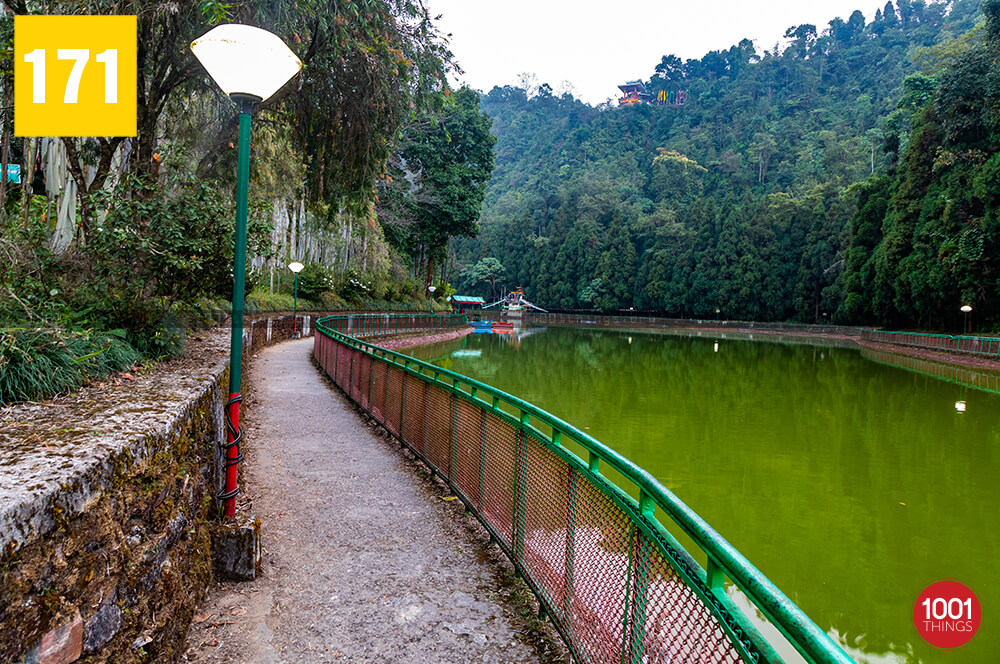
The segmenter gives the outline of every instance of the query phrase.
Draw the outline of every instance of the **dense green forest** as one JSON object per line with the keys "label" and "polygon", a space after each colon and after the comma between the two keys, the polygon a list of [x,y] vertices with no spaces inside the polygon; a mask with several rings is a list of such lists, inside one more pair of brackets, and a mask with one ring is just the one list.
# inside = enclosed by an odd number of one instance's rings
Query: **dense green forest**
{"label": "dense green forest", "polygon": [[488,296],[520,284],[539,305],[554,309],[651,310],[673,316],[840,322],[957,331],[961,304],[971,305],[977,330],[1000,324],[997,271],[1000,137],[997,125],[998,0],[895,0],[867,21],[859,11],[823,26],[790,27],[782,42],[762,52],[749,40],[694,60],[665,55],[644,81],[659,104],[589,106],[546,85],[496,88],[485,94],[448,88],[456,64],[426,7],[414,0],[272,3],[261,0],[137,0],[127,6],[139,16],[138,134],[134,137],[28,138],[13,136],[13,18],[19,14],[118,13],[118,0],[3,0],[0,29],[0,170],[19,164],[22,182],[0,184],[0,402],[59,392],[95,375],[179,353],[186,333],[228,306],[233,246],[236,111],[191,56],[188,43],[221,21],[255,24],[277,33],[306,63],[300,76],[260,107],[254,124],[247,307],[290,308],[292,282],[287,263],[302,260],[301,292],[314,308],[429,308],[429,284],[442,309],[453,285]]}
{"label": "dense green forest", "polygon": [[495,88],[482,98],[498,138],[495,174],[489,183],[478,238],[453,242],[462,289],[492,294],[479,260],[498,258],[506,286],[524,285],[532,302],[554,309],[651,309],[679,316],[764,320],[830,321],[950,330],[961,329],[960,305],[970,304],[980,325],[998,320],[996,177],[998,154],[995,25],[982,19],[997,3],[974,0],[931,2],[902,0],[887,3],[869,23],[859,11],[822,29],[806,24],[787,29],[784,42],[760,53],[750,41],[685,62],[670,54],[654,65],[646,87],[683,104],[588,107],[568,94],[556,97],[549,86]]}

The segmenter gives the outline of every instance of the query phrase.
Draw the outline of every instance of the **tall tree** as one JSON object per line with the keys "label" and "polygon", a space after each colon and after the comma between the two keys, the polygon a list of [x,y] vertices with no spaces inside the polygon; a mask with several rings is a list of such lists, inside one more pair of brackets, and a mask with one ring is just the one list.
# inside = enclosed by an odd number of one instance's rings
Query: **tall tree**
{"label": "tall tree", "polygon": [[495,138],[490,131],[492,121],[480,111],[478,93],[468,88],[463,88],[451,96],[447,105],[439,115],[428,117],[406,130],[400,152],[402,163],[406,171],[407,182],[412,182],[414,218],[411,233],[411,245],[420,250],[425,259],[426,283],[430,284],[435,261],[442,258],[450,238],[458,236],[473,237],[478,231],[477,221],[480,215],[486,187],[493,170]]}
{"label": "tall tree", "polygon": [[484,257],[468,270],[468,278],[475,283],[484,282],[490,285],[491,291],[492,301],[496,301],[497,295],[496,286],[503,279],[504,279],[507,273],[506,269],[495,257]]}

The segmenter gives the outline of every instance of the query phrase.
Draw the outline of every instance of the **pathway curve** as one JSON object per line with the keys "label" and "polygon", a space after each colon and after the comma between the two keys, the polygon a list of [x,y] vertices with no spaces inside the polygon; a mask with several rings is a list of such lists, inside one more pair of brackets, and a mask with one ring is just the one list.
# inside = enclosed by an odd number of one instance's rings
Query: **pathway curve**
{"label": "pathway curve", "polygon": [[254,512],[263,522],[264,572],[256,582],[217,584],[192,625],[185,659],[198,662],[477,662],[538,662],[539,655],[523,638],[512,608],[498,601],[497,568],[456,507],[402,455],[397,444],[377,435],[346,399],[323,379],[311,361],[312,338],[277,345],[261,352],[251,368],[254,391],[247,400],[247,485]]}

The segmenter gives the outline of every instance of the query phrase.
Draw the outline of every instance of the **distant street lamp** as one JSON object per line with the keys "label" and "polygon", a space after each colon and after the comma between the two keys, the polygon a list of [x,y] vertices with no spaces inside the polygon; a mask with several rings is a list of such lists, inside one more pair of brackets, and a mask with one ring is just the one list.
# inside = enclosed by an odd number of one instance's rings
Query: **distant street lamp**
{"label": "distant street lamp", "polygon": [[719,320],[720,310],[721,309],[717,308],[715,310],[716,315],[716,319]]}
{"label": "distant street lamp", "polygon": [[294,274],[294,285],[293,308],[293,336],[297,335],[297,283],[298,273],[303,270],[304,266],[302,263],[297,262],[293,262],[288,265],[288,267]]}
{"label": "distant street lamp", "polygon": [[233,289],[230,372],[230,397],[226,409],[227,442],[224,446],[226,459],[225,490],[217,497],[224,502],[225,518],[235,518],[235,498],[237,494],[237,465],[242,457],[239,448],[244,433],[239,425],[239,405],[242,400],[241,391],[242,347],[246,256],[251,115],[256,106],[270,97],[300,71],[302,63],[280,38],[269,32],[249,25],[225,24],[214,28],[191,44],[191,50],[218,86],[237,104],[239,112],[239,133],[237,191],[237,207]]}
{"label": "distant street lamp", "polygon": [[436,288],[436,287],[432,285],[427,287],[430,293],[430,310],[433,315],[433,299]]}
{"label": "distant street lamp", "polygon": [[972,312],[972,307],[969,305],[963,305],[960,309],[964,315],[964,334],[968,334],[968,327],[967,323],[968,313]]}

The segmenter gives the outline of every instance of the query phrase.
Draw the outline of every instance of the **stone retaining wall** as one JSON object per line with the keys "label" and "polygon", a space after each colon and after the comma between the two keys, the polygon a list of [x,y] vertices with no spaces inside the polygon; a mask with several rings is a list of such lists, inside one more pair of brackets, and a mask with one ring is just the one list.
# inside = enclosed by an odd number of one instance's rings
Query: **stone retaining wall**
{"label": "stone retaining wall", "polygon": [[[229,330],[217,329],[193,337],[186,357],[145,376],[118,375],[114,380],[45,402],[17,405],[0,412],[0,662],[129,662],[178,660],[193,613],[212,578],[211,531],[217,512],[215,496],[221,479],[216,470],[217,443],[224,436],[222,410],[228,370]],[[248,316],[244,336],[246,354],[293,336],[290,315]],[[314,317],[300,315],[300,330],[309,333]]]}

